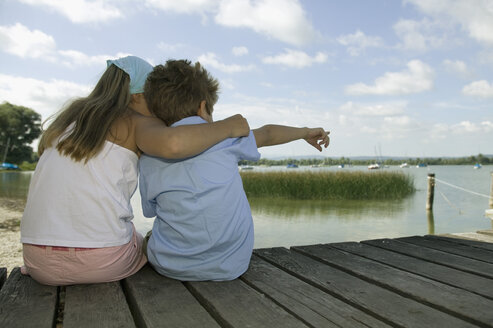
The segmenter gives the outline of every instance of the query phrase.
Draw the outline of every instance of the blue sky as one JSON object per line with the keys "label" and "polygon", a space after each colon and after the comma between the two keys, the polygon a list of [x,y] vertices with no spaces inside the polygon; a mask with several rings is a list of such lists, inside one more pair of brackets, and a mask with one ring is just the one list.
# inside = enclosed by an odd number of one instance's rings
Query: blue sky
{"label": "blue sky", "polygon": [[[271,123],[299,126],[321,126],[331,131],[331,146],[321,154],[332,157],[380,154],[411,157],[464,156],[493,153],[493,0],[374,0],[305,0],[110,0],[106,1],[72,0],[0,0],[0,102],[6,101],[35,109],[45,119],[74,97],[87,95],[105,68],[105,60],[131,54],[144,58],[153,64],[163,63],[168,59],[188,59],[201,62],[221,83],[220,99],[215,107],[214,118],[219,119],[238,113],[244,114],[252,128]],[[264,157],[312,155],[320,154],[301,141],[286,145],[264,148],[260,150]]]}

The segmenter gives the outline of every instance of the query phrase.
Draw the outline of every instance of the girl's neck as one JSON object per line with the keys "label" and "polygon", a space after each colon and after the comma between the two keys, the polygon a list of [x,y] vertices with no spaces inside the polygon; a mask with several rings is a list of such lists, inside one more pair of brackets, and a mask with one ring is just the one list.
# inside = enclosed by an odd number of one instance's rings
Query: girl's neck
{"label": "girl's neck", "polygon": [[145,116],[153,116],[150,112],[143,94],[141,93],[139,94],[132,94],[132,98],[129,105],[129,108],[136,112],[141,114]]}

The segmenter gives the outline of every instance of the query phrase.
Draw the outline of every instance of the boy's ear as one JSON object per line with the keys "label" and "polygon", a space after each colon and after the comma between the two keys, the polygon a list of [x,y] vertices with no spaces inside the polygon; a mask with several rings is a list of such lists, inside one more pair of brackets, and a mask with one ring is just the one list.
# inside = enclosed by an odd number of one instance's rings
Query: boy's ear
{"label": "boy's ear", "polygon": [[213,121],[212,116],[212,115],[208,113],[207,109],[206,102],[204,99],[203,101],[201,101],[200,105],[197,111],[197,115],[199,116],[206,121],[210,123]]}
{"label": "boy's ear", "polygon": [[200,104],[197,111],[197,116],[203,117],[205,116],[202,116],[207,114],[206,107],[206,101],[204,100],[203,99],[200,103]]}

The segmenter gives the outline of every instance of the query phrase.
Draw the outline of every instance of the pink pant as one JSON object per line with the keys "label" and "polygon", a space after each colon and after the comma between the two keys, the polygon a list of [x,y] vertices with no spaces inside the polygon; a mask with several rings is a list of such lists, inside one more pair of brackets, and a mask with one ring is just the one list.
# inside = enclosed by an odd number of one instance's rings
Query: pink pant
{"label": "pink pant", "polygon": [[147,259],[143,252],[142,247],[143,237],[134,229],[133,236],[129,243],[121,246],[85,249],[81,248],[44,247],[28,244],[23,244],[23,252],[25,268],[28,274],[34,279],[40,283],[48,285],[63,285],[107,282],[120,280],[129,276],[140,270],[146,263]]}

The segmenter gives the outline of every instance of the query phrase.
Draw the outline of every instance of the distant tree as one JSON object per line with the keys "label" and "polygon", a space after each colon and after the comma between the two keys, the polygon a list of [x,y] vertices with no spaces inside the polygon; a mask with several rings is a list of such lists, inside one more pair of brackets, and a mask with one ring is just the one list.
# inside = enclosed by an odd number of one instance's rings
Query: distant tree
{"label": "distant tree", "polygon": [[6,102],[0,105],[0,161],[19,164],[25,161],[32,162],[34,158],[33,150],[30,144],[41,134],[41,115],[29,108],[15,105]]}

